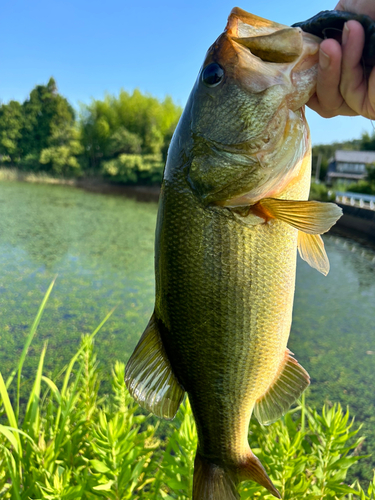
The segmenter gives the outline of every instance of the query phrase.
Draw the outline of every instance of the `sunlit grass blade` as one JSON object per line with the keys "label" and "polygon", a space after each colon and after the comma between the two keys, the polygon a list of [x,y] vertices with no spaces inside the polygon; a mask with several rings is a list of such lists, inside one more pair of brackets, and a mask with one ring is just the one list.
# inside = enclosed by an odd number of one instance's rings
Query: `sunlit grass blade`
{"label": "sunlit grass blade", "polygon": [[18,448],[18,442],[15,436],[21,435],[28,440],[33,444],[35,444],[34,440],[25,432],[19,429],[15,429],[15,428],[9,426],[5,426],[0,424],[0,433],[4,435],[12,445],[18,454],[20,450]]}
{"label": "sunlit grass blade", "polygon": [[4,426],[0,424],[0,432],[11,444],[15,450],[18,455],[20,453],[18,442],[16,438],[10,429],[6,426]]}
{"label": "sunlit grass blade", "polygon": [[45,344],[41,354],[39,363],[35,379],[31,393],[27,404],[25,421],[28,425],[29,435],[32,431],[36,436],[38,431],[39,409],[40,395],[42,375],[44,361],[47,345]]}
{"label": "sunlit grass blade", "polygon": [[[74,355],[66,369],[63,385],[61,391],[61,397],[64,398],[66,394],[67,388],[73,367],[79,357],[83,351],[84,347],[82,345],[75,355]],[[113,313],[117,307],[114,307],[105,317],[95,330],[90,334],[90,339],[93,339],[102,327],[110,317]],[[61,403],[59,406],[55,424],[55,431],[56,433],[60,422],[61,414]]]}
{"label": "sunlit grass blade", "polygon": [[59,390],[54,382],[49,378],[45,376],[42,376],[42,381],[44,381],[48,386],[54,395],[58,403],[62,402],[61,401],[61,395]]}
{"label": "sunlit grass blade", "polygon": [[[63,386],[61,392],[62,397],[66,396],[65,395],[70,376],[72,370],[75,363],[79,357],[82,353],[84,348],[83,344],[71,360],[69,364],[65,375],[64,380]],[[110,317],[113,313],[115,311],[116,307],[109,312],[98,326],[90,335],[90,339],[93,339],[102,327]]]}
{"label": "sunlit grass blade", "polygon": [[[71,411],[74,406],[75,401],[79,395],[77,389],[80,378],[83,370],[83,366],[81,366],[77,374],[75,382],[72,388],[71,393],[69,399],[66,403],[64,410],[62,412],[63,400],[59,405],[58,413],[56,418],[55,431],[56,438],[55,443],[55,451],[56,455],[57,455],[65,433],[66,433],[65,425],[69,415]],[[61,425],[59,427],[61,413],[62,417]]]}
{"label": "sunlit grass blade", "polygon": [[20,477],[17,470],[17,466],[14,458],[7,448],[1,446],[5,453],[5,457],[7,464],[11,481],[13,488],[13,494],[11,498],[15,498],[17,500],[21,500],[20,491]]}
{"label": "sunlit grass blade", "polygon": [[[45,308],[47,302],[52,290],[57,277],[57,275],[52,281],[43,299],[26,340],[18,365],[17,370],[17,385],[16,408],[16,417],[18,422],[19,412],[20,384],[21,380],[21,375],[23,366],[28,350],[33,339],[39,324]],[[9,387],[16,372],[14,370],[6,383],[7,387]]]}
{"label": "sunlit grass blade", "polygon": [[[18,429],[18,425],[16,417],[12,406],[4,380],[0,371],[0,394],[9,423],[12,428]],[[22,449],[21,442],[19,436],[17,438],[19,452],[21,455]]]}

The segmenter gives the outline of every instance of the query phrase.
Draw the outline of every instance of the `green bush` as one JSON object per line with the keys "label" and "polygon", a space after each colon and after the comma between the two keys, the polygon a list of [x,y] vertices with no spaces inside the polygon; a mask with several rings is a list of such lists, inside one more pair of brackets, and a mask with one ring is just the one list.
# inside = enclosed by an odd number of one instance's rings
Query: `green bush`
{"label": "green bush", "polygon": [[[111,313],[103,321],[91,335],[83,336],[79,350],[54,382],[43,374],[43,364],[47,346],[42,351],[31,392],[27,398],[21,389],[22,367],[52,288],[53,282],[48,290],[27,338],[18,366],[5,382],[0,373],[0,498],[22,500],[37,499],[60,500],[80,499],[157,500],[191,500],[194,456],[197,444],[196,429],[188,399],[182,406],[172,424],[173,430],[169,438],[162,438],[152,417],[144,415],[130,396],[124,384],[124,363],[115,362],[112,372],[112,392],[102,396],[100,392],[100,373],[94,348],[94,338]],[[291,411],[273,425],[266,427],[251,421],[249,439],[253,450],[266,467],[284,499],[329,500],[348,499],[373,500],[375,481],[371,482],[367,490],[363,490],[358,482],[347,484],[346,475],[349,468],[361,458],[356,452],[363,438],[358,438],[358,429],[354,429],[348,411],[343,412],[340,406],[324,407],[321,414],[306,407],[303,400],[301,406]],[[271,499],[270,493],[253,482],[243,482],[240,487],[241,499]],[[27,401],[24,408],[20,407],[21,401]]]}
{"label": "green bush", "polygon": [[65,98],[58,93],[55,81],[52,77],[46,85],[37,85],[22,104],[15,101],[0,105],[0,156],[5,167],[18,168],[25,171],[44,172],[56,176],[80,177],[85,176],[103,176],[108,180],[118,183],[133,184],[160,184],[169,144],[181,113],[181,108],[175,105],[169,96],[162,101],[136,89],[131,93],[121,90],[117,96],[107,94],[103,100],[93,100],[90,104],[81,106],[81,111],[78,121],[73,109]]}
{"label": "green bush", "polygon": [[371,182],[364,180],[359,181],[359,182],[351,184],[347,187],[347,191],[352,192],[360,193],[362,194],[375,195],[375,182],[373,181]]}
{"label": "green bush", "polygon": [[314,200],[326,202],[326,201],[330,201],[334,200],[335,197],[333,192],[329,190],[327,186],[325,184],[312,182],[311,185],[309,197],[310,200]]}
{"label": "green bush", "polygon": [[128,184],[150,184],[161,183],[162,179],[164,163],[163,163],[161,154],[151,154],[147,155],[133,154],[121,154],[116,158],[103,162],[103,167],[102,172],[104,177],[109,178],[111,181]]}

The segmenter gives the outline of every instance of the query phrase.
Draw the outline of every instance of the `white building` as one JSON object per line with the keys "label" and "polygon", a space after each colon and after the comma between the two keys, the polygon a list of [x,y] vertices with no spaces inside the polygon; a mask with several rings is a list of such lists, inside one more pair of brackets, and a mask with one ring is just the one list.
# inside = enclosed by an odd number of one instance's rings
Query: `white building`
{"label": "white building", "polygon": [[338,181],[349,183],[355,182],[366,178],[367,173],[366,166],[369,165],[375,165],[375,151],[354,151],[336,150],[334,157],[330,158],[326,179],[327,184],[331,185],[333,182]]}

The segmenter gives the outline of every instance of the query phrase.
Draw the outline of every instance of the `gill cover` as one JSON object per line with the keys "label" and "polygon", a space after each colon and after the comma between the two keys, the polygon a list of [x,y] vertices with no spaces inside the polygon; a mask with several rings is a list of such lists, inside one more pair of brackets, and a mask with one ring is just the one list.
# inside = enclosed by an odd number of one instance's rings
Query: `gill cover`
{"label": "gill cover", "polygon": [[191,129],[193,142],[191,163],[189,168],[188,179],[193,190],[205,204],[216,204],[225,205],[228,200],[246,195],[247,203],[257,201],[289,182],[294,167],[306,153],[309,146],[308,131],[304,115],[300,108],[314,92],[315,86],[317,56],[320,39],[304,33],[298,28],[292,28],[257,17],[235,8],[231,13],[225,30],[208,51],[194,90],[188,112],[191,119]]}

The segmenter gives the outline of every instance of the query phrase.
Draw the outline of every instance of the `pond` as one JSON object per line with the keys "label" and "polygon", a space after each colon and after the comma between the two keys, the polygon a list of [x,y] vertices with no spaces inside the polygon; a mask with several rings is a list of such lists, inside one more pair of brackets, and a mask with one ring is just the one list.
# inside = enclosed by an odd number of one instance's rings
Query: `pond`
{"label": "pond", "polygon": [[[97,336],[96,345],[103,373],[109,374],[114,359],[126,361],[150,317],[154,300],[153,248],[157,203],[142,203],[119,196],[95,194],[64,186],[40,185],[4,181],[0,186],[0,353],[1,371],[5,378],[17,363],[31,324],[44,294],[56,273],[57,280],[29,354],[25,368],[25,379],[32,376],[44,341],[48,341],[46,372],[56,374],[76,351],[82,333],[90,333],[114,306],[115,312]],[[375,451],[375,252],[348,240],[329,235],[324,238],[331,265],[330,274],[325,278],[299,259],[293,323],[289,346],[296,358],[309,371],[312,381],[306,401],[320,408],[324,402],[349,405],[358,422],[366,422],[363,433],[369,436],[360,453]],[[367,480],[371,478],[371,462],[367,461],[358,473]]]}
{"label": "pond", "polygon": [[26,371],[38,358],[43,343],[48,340],[46,369],[57,373],[76,350],[82,333],[91,333],[111,309],[118,307],[97,338],[99,357],[105,371],[114,359],[126,361],[150,316],[154,300],[153,243],[157,207],[156,203],[141,203],[117,196],[108,196],[89,193],[69,187],[8,182],[0,185],[0,301],[1,371],[6,374],[13,368],[22,350],[25,338],[47,287],[57,273],[57,280],[32,346]]}

